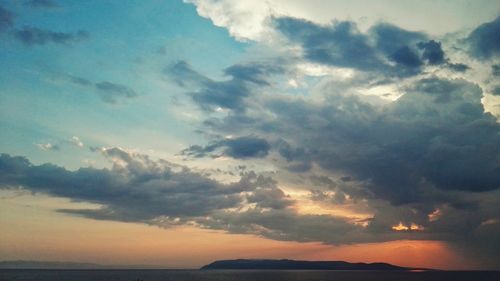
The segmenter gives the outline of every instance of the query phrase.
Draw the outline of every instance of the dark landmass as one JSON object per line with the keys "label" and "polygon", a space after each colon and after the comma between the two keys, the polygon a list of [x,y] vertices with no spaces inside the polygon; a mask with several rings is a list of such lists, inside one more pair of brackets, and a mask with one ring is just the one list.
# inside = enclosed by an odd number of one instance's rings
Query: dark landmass
{"label": "dark landmass", "polygon": [[16,261],[0,261],[0,269],[160,269],[165,267],[150,265],[105,265],[90,263],[65,262],[49,261],[30,261],[18,260]]}
{"label": "dark landmass", "polygon": [[364,270],[397,271],[420,270],[427,270],[420,268],[414,268],[402,267],[386,263],[351,263],[343,261],[300,261],[284,259],[280,260],[258,259],[259,260],[247,259],[239,259],[235,260],[224,260],[216,261],[200,268],[203,270],[222,269],[241,270],[320,270]]}

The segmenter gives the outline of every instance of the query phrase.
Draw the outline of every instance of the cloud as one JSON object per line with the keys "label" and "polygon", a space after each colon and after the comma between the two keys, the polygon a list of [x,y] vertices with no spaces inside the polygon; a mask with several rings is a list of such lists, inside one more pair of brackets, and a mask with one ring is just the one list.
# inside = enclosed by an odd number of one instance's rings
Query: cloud
{"label": "cloud", "polygon": [[[383,0],[378,2],[338,1],[326,1],[318,5],[314,2],[301,0],[297,1],[281,0],[264,0],[249,2],[222,0],[185,0],[185,2],[192,3],[200,16],[207,18],[216,26],[226,28],[229,34],[239,40],[249,40],[264,41],[270,36],[268,27],[269,23],[269,18],[281,15],[287,15],[291,17],[301,18],[318,23],[327,23],[333,20],[351,20],[360,22],[362,30],[382,21],[390,20],[391,24],[411,30],[421,30],[427,33],[436,34],[445,34],[449,32],[474,26],[496,15],[498,8],[494,1],[467,2],[467,5],[459,3],[443,1],[433,2],[420,1],[416,2],[396,2]],[[466,13],[469,17],[463,17]],[[470,11],[475,11],[471,15]]]}
{"label": "cloud", "polygon": [[56,142],[39,143],[35,143],[38,148],[45,151],[59,151],[63,148],[68,145],[74,146],[80,148],[84,147],[84,143],[76,136],[74,136],[69,139],[65,140],[60,140]]}
{"label": "cloud", "polygon": [[[425,239],[445,241],[455,248],[472,255],[481,249],[478,259],[485,265],[499,266],[495,261],[499,248],[492,246],[493,238],[486,242],[475,240],[481,237],[495,237],[500,234],[495,227],[486,229],[482,223],[498,216],[500,184],[500,126],[494,117],[486,112],[482,103],[483,92],[479,86],[464,79],[447,79],[427,74],[400,85],[401,96],[394,101],[386,102],[352,91],[365,80],[355,76],[341,83],[333,78],[325,78],[315,90],[322,95],[320,101],[306,97],[275,94],[257,96],[246,110],[207,119],[203,124],[203,130],[216,135],[244,135],[247,131],[269,141],[269,154],[275,152],[282,157],[273,161],[282,177],[280,183],[298,185],[310,194],[309,199],[316,204],[333,208],[352,206],[372,214],[369,218],[351,218],[348,224],[330,216],[296,215],[287,208],[280,209],[275,204],[272,212],[261,214],[253,209],[236,215],[216,212],[202,223],[206,227],[226,230],[233,233],[252,233],[279,240],[316,241],[331,243],[373,242],[400,239]],[[189,147],[184,153],[197,157],[217,155],[218,149],[223,150],[224,146],[216,142],[203,146]],[[415,225],[417,229],[400,232],[392,229],[400,223],[406,226]],[[439,209],[441,216],[433,221],[428,216]],[[273,195],[259,196],[261,202]],[[326,234],[333,232],[342,234],[338,236]],[[322,176],[314,175],[321,170]],[[310,182],[301,182],[306,177]],[[478,234],[484,230],[489,234]]]}
{"label": "cloud", "polygon": [[[114,164],[111,169],[81,168],[73,172],[51,164],[33,165],[25,157],[14,157],[4,154],[0,155],[0,188],[22,187],[35,193],[43,193],[103,205],[97,209],[63,209],[58,211],[70,214],[83,216],[94,219],[145,223],[167,227],[180,224],[194,224],[198,227],[223,230],[233,233],[241,233],[261,235],[272,239],[300,241],[321,241],[334,244],[338,243],[366,241],[374,239],[364,233],[363,228],[350,223],[344,219],[322,215],[300,215],[290,207],[295,203],[277,187],[273,179],[250,172],[244,173],[239,181],[227,184],[222,184],[190,170],[163,160],[155,161],[144,155],[130,153],[118,148],[101,149],[102,154]],[[386,239],[380,236],[375,239]]]}
{"label": "cloud", "polygon": [[458,72],[465,72],[471,68],[467,65],[462,63],[448,63],[447,66],[451,69]]}
{"label": "cloud", "polygon": [[427,42],[420,42],[417,44],[418,48],[422,49],[423,51],[423,56],[422,54],[423,59],[427,60],[429,64],[433,65],[437,64],[441,64],[445,62],[445,58],[444,53],[441,47],[441,43],[433,40],[431,40]]}
{"label": "cloud", "polygon": [[0,6],[0,33],[6,30],[12,26],[13,24],[13,19],[14,15],[8,10]]}
{"label": "cloud", "polygon": [[46,44],[51,43],[63,45],[71,45],[78,42],[85,40],[89,38],[89,33],[83,30],[80,30],[74,33],[64,32],[58,32],[47,30],[42,29],[35,27],[25,27],[21,29],[13,30],[13,37],[22,43],[27,46],[45,45]]}
{"label": "cloud", "polygon": [[[167,226],[173,224],[196,223],[199,227],[218,229],[241,233],[253,233],[281,240],[323,240],[327,233],[338,232],[357,231],[359,227],[333,217],[308,215],[303,217],[287,207],[294,203],[276,185],[275,180],[250,172],[243,174],[239,181],[228,184],[222,184],[183,167],[162,160],[154,161],[144,155],[130,153],[118,148],[101,149],[102,154],[114,164],[112,169],[81,168],[73,172],[51,164],[33,165],[25,157],[14,157],[4,154],[0,155],[0,187],[5,188],[21,186],[33,192],[46,194],[104,205],[100,209],[60,210],[62,212],[98,219],[137,222]],[[240,209],[245,204],[252,206]]]}
{"label": "cloud", "polygon": [[466,65],[449,63],[441,46],[441,42],[434,40],[429,40],[426,33],[409,31],[387,23],[378,23],[371,27],[365,34],[358,30],[356,23],[349,21],[336,21],[328,25],[321,25],[301,19],[288,17],[277,17],[273,19],[275,28],[293,43],[297,44],[302,47],[304,58],[314,63],[337,67],[350,68],[362,71],[367,71],[391,77],[402,77],[416,75],[422,72],[422,68],[426,65],[443,65],[455,70],[463,72],[467,69]]}
{"label": "cloud", "polygon": [[77,136],[73,136],[69,141],[71,144],[77,147],[83,147],[84,145],[84,144]]}
{"label": "cloud", "polygon": [[228,116],[221,120],[209,123],[213,130],[222,134],[238,134],[241,128],[276,139],[283,139],[285,143],[273,148],[284,157],[286,166],[291,161],[315,163],[324,169],[334,172],[342,171],[349,176],[365,184],[367,188],[377,196],[397,204],[425,200],[422,189],[457,190],[480,192],[500,188],[500,166],[497,160],[500,154],[500,127],[493,116],[485,112],[481,102],[482,90],[475,84],[462,80],[450,80],[431,77],[418,80],[406,89],[406,93],[396,101],[382,107],[365,102],[361,96],[330,93],[330,101],[320,105],[306,100],[280,97],[266,99],[263,103],[267,106],[264,110],[272,112],[273,119],[262,119],[257,122],[239,125],[236,116]]}
{"label": "cloud", "polygon": [[60,145],[56,144],[48,143],[38,143],[36,144],[39,149],[46,151],[59,151],[61,149]]}
{"label": "cloud", "polygon": [[[265,157],[268,153],[270,149],[270,144],[264,139],[252,136],[234,138],[226,139],[216,141],[206,146],[193,145],[182,151],[183,155],[198,157],[204,157],[210,154],[212,157],[227,156],[237,159],[241,159],[253,157]],[[223,151],[221,155],[213,154],[214,152],[223,147]]]}
{"label": "cloud", "polygon": [[101,91],[100,95],[103,100],[108,103],[116,103],[118,98],[131,98],[137,96],[136,92],[128,87],[123,85],[106,81],[102,81],[104,82],[100,82],[93,84],[97,89]]}
{"label": "cloud", "polygon": [[187,62],[183,61],[179,61],[170,65],[164,69],[163,73],[166,75],[180,86],[194,91],[188,93],[196,104],[205,110],[210,111],[220,108],[240,111],[245,109],[246,98],[252,95],[252,91],[256,88],[269,85],[268,79],[270,75],[282,73],[283,71],[282,67],[274,64],[256,63],[241,65],[235,65],[225,69],[224,74],[231,77],[229,80],[221,81],[215,81],[193,70]]}
{"label": "cloud", "polygon": [[91,86],[93,83],[90,81],[84,78],[74,76],[70,75],[68,75],[69,81],[75,84],[77,84],[83,86]]}
{"label": "cloud", "polygon": [[492,95],[500,96],[500,85],[498,85],[494,87],[491,93],[494,94]]}
{"label": "cloud", "polygon": [[421,32],[409,31],[394,25],[387,23],[379,23],[371,27],[369,31],[375,39],[375,44],[385,55],[389,56],[394,53],[401,48],[406,46],[413,45],[419,42],[423,41],[427,39],[427,35]]}
{"label": "cloud", "polygon": [[470,49],[469,48],[470,54],[481,60],[485,60],[500,54],[500,17],[497,17],[496,19],[490,22],[482,24],[469,34],[467,41],[469,45]]}
{"label": "cloud", "polygon": [[61,6],[57,3],[51,0],[29,0],[25,2],[26,4],[27,5],[34,8],[40,8],[51,9],[60,7]]}
{"label": "cloud", "polygon": [[416,68],[421,67],[422,63],[417,53],[413,51],[410,47],[406,46],[403,46],[395,52],[390,56],[390,59],[397,63],[406,67],[412,68]]}
{"label": "cloud", "polygon": [[[440,209],[440,216],[432,221],[427,216],[434,212],[436,206],[414,204],[407,206],[393,206],[381,203],[375,204],[375,217],[367,219],[357,219],[327,215],[301,214],[295,210],[295,201],[278,188],[274,179],[250,171],[242,172],[240,180],[224,184],[189,169],[164,160],[152,160],[146,155],[134,153],[118,148],[96,149],[112,164],[112,168],[99,169],[90,167],[72,171],[50,164],[34,165],[26,158],[4,154],[0,155],[0,188],[5,189],[21,187],[34,193],[40,193],[98,204],[98,209],[60,209],[59,212],[87,217],[93,219],[143,223],[165,227],[188,224],[203,228],[222,230],[232,233],[254,234],[272,239],[303,242],[318,241],[331,244],[374,242],[401,239],[429,239],[449,241],[458,245],[480,245],[481,241],[475,242],[470,239],[498,236],[498,230],[493,219],[498,212],[498,195],[486,195],[474,212],[466,208],[458,208],[445,204],[437,205]],[[344,204],[351,202],[342,192],[337,190],[334,195],[317,191],[314,200],[334,202]],[[400,222],[406,225],[416,224],[423,227],[422,231],[397,232],[390,228]],[[318,177],[317,182],[321,185],[337,186],[334,180]],[[482,250],[495,252],[496,248],[490,245]]]}
{"label": "cloud", "polygon": [[380,23],[373,26],[370,30],[370,34],[375,40],[375,48],[379,50],[390,60],[396,63],[403,68],[402,71],[408,72],[413,74],[416,73],[423,64],[416,47],[423,43],[422,41],[427,39],[427,37],[424,33],[408,31],[391,24],[385,23]]}
{"label": "cloud", "polygon": [[71,75],[67,76],[68,81],[74,84],[81,86],[93,88],[98,91],[98,93],[102,100],[107,103],[114,104],[118,102],[118,99],[129,98],[133,98],[137,96],[137,93],[132,89],[124,85],[107,81],[103,81],[95,83],[87,79]]}
{"label": "cloud", "polygon": [[26,158],[2,155],[1,170],[3,186],[15,184],[20,184],[35,192],[41,192],[53,195],[105,205],[101,210],[84,210],[87,216],[98,218],[128,221],[145,221],[161,215],[170,216],[197,216],[206,215],[217,209],[235,207],[241,200],[239,192],[245,190],[245,186],[225,186],[207,178],[183,168],[178,171],[169,163],[164,161],[154,162],[147,157],[139,155],[133,155],[116,148],[102,150],[103,155],[115,162],[112,170],[106,169],[81,168],[76,171],[69,171],[63,168],[48,164],[36,166],[31,164]]}
{"label": "cloud", "polygon": [[366,70],[370,70],[377,69],[384,65],[377,56],[374,49],[369,44],[368,39],[365,35],[361,34],[353,22],[338,22],[330,26],[321,26],[308,21],[295,18],[285,17],[273,19],[276,29],[278,30],[293,42],[301,45],[304,50],[304,57],[314,62],[333,65],[341,67],[348,67]]}
{"label": "cloud", "polygon": [[495,76],[500,76],[500,64],[496,64],[491,66],[492,75]]}

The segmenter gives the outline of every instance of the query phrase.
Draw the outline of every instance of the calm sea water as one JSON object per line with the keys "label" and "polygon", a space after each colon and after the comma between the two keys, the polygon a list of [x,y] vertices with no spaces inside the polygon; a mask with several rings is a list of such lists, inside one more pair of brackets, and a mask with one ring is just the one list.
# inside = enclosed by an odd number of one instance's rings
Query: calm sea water
{"label": "calm sea water", "polygon": [[377,271],[262,271],[252,270],[242,271],[220,270],[207,271],[191,270],[0,270],[0,281],[30,281],[34,280],[41,281],[135,281],[139,280],[144,281],[282,281],[373,281],[411,281],[415,280],[436,281],[500,281],[500,272],[474,271],[455,271],[399,272]]}

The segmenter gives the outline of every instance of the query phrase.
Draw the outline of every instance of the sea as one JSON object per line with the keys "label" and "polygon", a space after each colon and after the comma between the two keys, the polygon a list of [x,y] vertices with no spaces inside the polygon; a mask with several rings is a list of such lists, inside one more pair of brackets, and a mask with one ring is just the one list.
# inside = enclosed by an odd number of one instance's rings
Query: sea
{"label": "sea", "polygon": [[333,271],[311,270],[52,270],[46,269],[42,270],[32,269],[0,269],[0,281],[125,281],[331,281],[430,281],[500,281],[500,271]]}

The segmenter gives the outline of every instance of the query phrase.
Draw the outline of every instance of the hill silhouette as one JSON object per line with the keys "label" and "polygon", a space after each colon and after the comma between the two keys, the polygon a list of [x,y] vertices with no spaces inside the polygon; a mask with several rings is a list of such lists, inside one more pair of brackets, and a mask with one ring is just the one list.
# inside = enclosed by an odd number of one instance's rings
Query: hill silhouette
{"label": "hill silhouette", "polygon": [[242,270],[385,270],[399,271],[416,270],[418,269],[398,266],[387,263],[353,263],[342,261],[307,261],[283,259],[279,260],[265,259],[237,259],[233,260],[218,260],[200,268],[203,270],[221,269]]}

